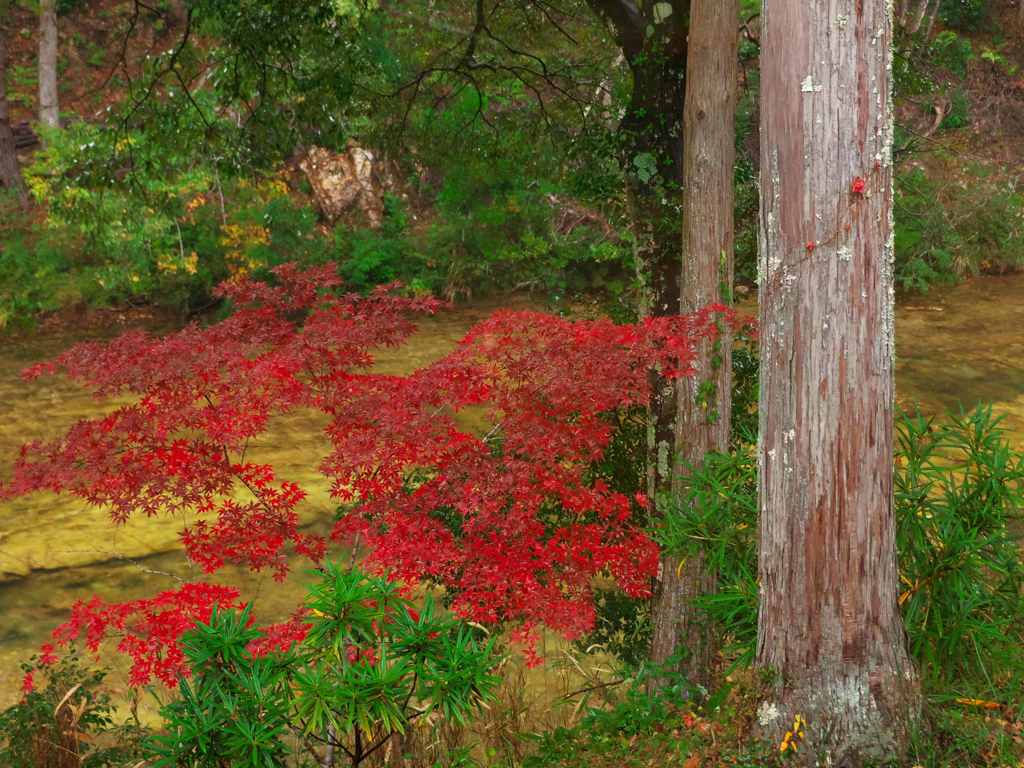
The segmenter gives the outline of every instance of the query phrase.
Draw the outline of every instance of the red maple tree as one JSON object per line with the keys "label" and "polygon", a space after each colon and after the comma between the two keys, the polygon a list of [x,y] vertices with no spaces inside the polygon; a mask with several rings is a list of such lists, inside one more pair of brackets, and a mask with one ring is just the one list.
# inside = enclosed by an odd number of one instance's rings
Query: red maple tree
{"label": "red maple tree", "polygon": [[[655,365],[671,376],[690,375],[695,340],[715,334],[726,308],[714,305],[694,315],[651,319],[628,326],[605,320],[573,321],[537,312],[500,312],[473,328],[450,355],[405,377],[373,373],[373,349],[401,344],[414,331],[413,315],[438,311],[437,300],[402,298],[389,285],[364,296],[342,293],[332,267],[304,270],[288,264],[274,270],[274,285],[242,277],[218,289],[237,308],[227,319],[207,327],[192,325],[160,339],[132,331],[111,342],[86,342],[25,373],[28,378],[61,372],[101,396],[130,395],[133,401],[104,417],[80,421],[60,440],[25,444],[2,493],[7,498],[43,489],[73,494],[90,504],[108,508],[115,524],[135,515],[187,514],[193,521],[180,534],[188,557],[210,574],[229,562],[285,575],[295,556],[319,563],[331,541],[299,531],[297,507],[306,494],[297,484],[278,478],[272,466],[246,460],[247,443],[267,429],[270,418],[300,408],[326,413],[332,450],[318,461],[342,512],[329,538],[342,545],[357,542],[369,552],[367,564],[410,584],[424,579],[447,588],[456,613],[484,624],[511,624],[529,649],[531,631],[542,624],[574,637],[593,626],[592,579],[609,574],[629,595],[646,596],[658,562],[658,550],[637,520],[646,500],[613,489],[591,471],[613,438],[613,412],[647,405],[649,369]],[[150,599],[117,604],[78,602],[69,621],[54,631],[54,642],[63,646],[82,636],[93,651],[112,633],[133,660],[132,681],[139,685],[155,677],[171,684],[184,669],[176,638],[213,609],[238,603],[238,591],[208,584],[192,584]],[[281,646],[302,633],[301,617],[267,630],[267,646]],[[461,426],[457,416],[470,406],[482,411],[490,427],[483,435]]]}

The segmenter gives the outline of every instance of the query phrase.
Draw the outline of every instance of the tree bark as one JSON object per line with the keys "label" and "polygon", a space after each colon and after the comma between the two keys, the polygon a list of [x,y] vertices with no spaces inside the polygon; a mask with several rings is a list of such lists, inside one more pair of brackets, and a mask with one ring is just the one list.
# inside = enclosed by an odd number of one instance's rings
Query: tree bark
{"label": "tree bark", "polygon": [[894,312],[893,296],[891,3],[886,0],[764,0],[762,9],[761,90],[761,216],[759,269],[761,366],[759,480],[761,511],[759,569],[761,589],[757,663],[779,675],[773,698],[761,706],[760,719],[766,735],[780,744],[798,713],[808,722],[796,756],[798,763],[855,766],[901,753],[921,703],[898,609],[892,471]]}
{"label": "tree bark", "polygon": [[6,89],[7,49],[6,30],[0,25],[0,183],[5,188],[14,191],[24,209],[28,207],[28,196],[23,182],[17,157],[13,133],[10,120]]}
{"label": "tree bark", "polygon": [[[645,313],[654,316],[678,314],[681,263],[679,235],[682,177],[682,130],[690,7],[690,0],[635,5],[628,0],[588,0],[592,11],[609,23],[632,77],[631,98],[617,131],[619,137],[637,253],[647,284]],[[674,394],[669,398],[673,406],[664,422],[674,422]],[[669,430],[665,443],[670,449],[673,432]]]}
{"label": "tree bark", "polygon": [[58,128],[60,124],[58,88],[58,36],[56,0],[40,0],[39,16],[40,22],[38,73],[39,119],[43,125],[53,128]]}
{"label": "tree bark", "polygon": [[[730,302],[733,277],[735,126],[739,0],[692,0],[684,118],[683,227],[680,311],[688,314],[712,303]],[[687,653],[682,669],[690,681],[708,686],[718,645],[715,631],[694,604],[695,598],[714,591],[717,580],[698,551],[686,557],[667,557],[664,562],[655,607],[651,659],[660,664],[684,648]],[[700,465],[708,451],[728,451],[731,421],[731,342],[727,334],[713,342],[705,340],[698,349],[697,376],[679,380],[675,440],[676,469],[674,494],[678,499],[687,469]]]}
{"label": "tree bark", "polygon": [[934,4],[928,12],[927,19],[924,25],[924,31],[923,36],[925,40],[930,40],[936,20],[941,9],[941,4],[940,0],[935,0]]}
{"label": "tree bark", "polygon": [[[625,175],[638,270],[645,284],[640,315],[651,316],[680,314],[682,260],[679,224],[682,214],[683,154],[683,123],[690,10],[690,0],[674,0],[670,3],[633,4],[630,0],[588,0],[593,11],[608,22],[632,75],[631,99],[617,130],[621,148],[621,162]],[[677,463],[674,454],[677,414],[676,384],[654,369],[649,374],[651,396],[649,410],[646,467],[647,493],[654,503],[671,491],[673,471]],[[679,591],[676,585],[678,560],[663,556],[654,592],[655,626],[675,627]],[[660,641],[651,653],[658,661],[673,655],[674,639],[670,648]],[[660,687],[661,680],[652,680],[651,687]]]}
{"label": "tree bark", "polygon": [[928,13],[930,5],[934,4],[937,8],[938,4],[938,0],[919,0],[916,8],[909,20],[907,30],[910,34],[915,34],[919,32]]}
{"label": "tree bark", "polygon": [[[685,43],[674,49],[648,50],[626,58],[633,75],[634,87],[627,113],[619,127],[624,147],[623,162],[627,170],[627,187],[637,259],[646,286],[641,314],[652,317],[678,315],[680,310],[681,247],[679,233],[682,179],[682,120],[685,86]],[[672,455],[676,426],[676,394],[674,382],[653,369],[649,376],[651,393],[647,461],[647,491],[652,500],[670,489],[674,459]]]}

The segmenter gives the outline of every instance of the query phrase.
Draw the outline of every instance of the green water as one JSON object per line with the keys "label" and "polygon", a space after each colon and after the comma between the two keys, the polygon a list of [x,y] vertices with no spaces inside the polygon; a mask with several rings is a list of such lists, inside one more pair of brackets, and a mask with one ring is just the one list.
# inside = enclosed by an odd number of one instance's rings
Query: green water
{"label": "green water", "polygon": [[[76,501],[46,493],[0,504],[0,707],[16,698],[20,676],[17,663],[38,648],[76,599],[94,594],[111,601],[149,595],[201,577],[182,557],[177,541],[180,519],[144,519],[115,528],[104,513]],[[990,400],[1005,417],[1016,438],[1024,439],[1024,276],[979,279],[945,292],[908,301],[897,310],[897,391],[901,403],[921,402],[924,411],[939,412],[947,408]],[[61,379],[44,379],[26,385],[18,372],[30,363],[54,355],[77,339],[70,335],[0,341],[0,467],[6,467],[26,440],[56,436],[77,420],[111,407]],[[273,463],[282,477],[300,483],[310,494],[301,511],[302,520],[313,529],[325,529],[332,511],[325,480],[313,469],[328,445],[321,435],[322,418],[299,414],[276,420],[266,436],[249,450],[255,460]],[[405,373],[437,359],[453,347],[466,330],[493,310],[491,306],[458,309],[421,322],[420,330],[403,348],[381,354],[377,365],[382,372]],[[303,573],[294,574],[282,585],[265,576],[226,568],[216,579],[241,586],[246,597],[254,599],[261,620],[282,619],[295,605],[307,578]],[[123,672],[115,671],[111,681],[124,686]]]}

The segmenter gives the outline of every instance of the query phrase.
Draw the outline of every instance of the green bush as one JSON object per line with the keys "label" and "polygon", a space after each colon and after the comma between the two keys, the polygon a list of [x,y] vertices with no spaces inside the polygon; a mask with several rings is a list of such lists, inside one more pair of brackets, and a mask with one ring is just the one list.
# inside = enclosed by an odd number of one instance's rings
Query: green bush
{"label": "green bush", "polygon": [[185,634],[182,644],[193,675],[179,682],[179,698],[161,709],[165,731],[151,740],[149,750],[153,767],[282,766],[291,754],[302,758],[317,745],[329,742],[356,767],[417,720],[462,724],[490,699],[498,679],[491,673],[497,662],[492,642],[478,639],[478,631],[441,613],[429,597],[417,613],[392,582],[327,563],[306,600],[308,632],[286,651],[277,646],[255,651],[253,644],[260,642],[260,632],[250,626],[249,609],[214,613],[209,622]]}
{"label": "green bush", "polygon": [[995,181],[984,168],[968,168],[963,181],[941,184],[931,179],[919,168],[897,174],[895,204],[895,277],[898,289],[925,293],[932,286],[953,283],[966,275],[987,271],[1008,271],[1024,264],[1024,197],[1012,183]]}
{"label": "green bush", "polygon": [[901,603],[911,651],[929,689],[953,695],[982,694],[997,696],[1009,689],[1018,701],[1024,676],[1024,564],[1021,559],[1019,522],[1024,511],[1024,453],[1012,447],[989,406],[939,422],[919,416],[904,415],[897,423],[896,514],[901,580]]}
{"label": "green bush", "polygon": [[341,274],[349,287],[359,290],[364,290],[373,286],[399,281],[416,288],[424,287],[423,278],[426,271],[422,255],[417,252],[408,232],[408,215],[401,199],[389,194],[385,199],[385,213],[380,230],[363,229],[346,236],[339,232],[335,237],[341,241]]}
{"label": "green bush", "polygon": [[114,708],[109,694],[103,687],[105,672],[86,669],[75,654],[62,657],[55,665],[44,665],[35,660],[22,666],[26,676],[25,693],[19,702],[0,713],[0,763],[7,768],[119,768],[136,763],[141,754],[141,743],[144,733],[137,723],[116,725],[113,719]]}
{"label": "green bush", "polygon": [[978,30],[988,18],[991,8],[991,0],[941,0],[939,16],[944,24],[955,29],[969,30]]}
{"label": "green bush", "polygon": [[933,40],[928,43],[929,52],[933,64],[948,71],[959,78],[966,78],[968,66],[973,57],[973,47],[971,42],[965,38],[950,30],[944,30],[935,36]]}
{"label": "green bush", "polygon": [[[896,423],[895,512],[902,591],[900,599],[911,650],[929,693],[948,696],[986,696],[1019,700],[1024,672],[1024,568],[1020,555],[1020,524],[1024,502],[1024,452],[1013,447],[990,408],[980,408],[943,422],[902,413]],[[757,496],[756,463],[751,444],[726,455],[711,455],[691,477],[680,507],[684,512],[668,515],[656,535],[663,546],[684,556],[699,548],[720,572],[718,593],[702,600],[703,608],[724,628],[741,663],[751,660],[755,641],[758,592],[756,585]]]}
{"label": "green bush", "polygon": [[[234,274],[264,271],[283,262],[322,263],[337,256],[335,242],[320,233],[314,208],[296,202],[283,180],[272,176],[222,177],[214,166],[190,163],[141,134],[123,136],[102,127],[76,124],[63,131],[47,133],[45,146],[25,173],[32,195],[48,209],[46,219],[23,238],[37,250],[35,262],[58,265],[74,289],[74,298],[95,305],[158,304],[187,314],[210,305],[213,286]],[[20,295],[4,297],[0,311],[14,318],[58,307],[62,301],[39,302],[31,297],[51,295],[68,303],[69,292],[54,291],[48,272],[26,274],[17,264],[4,274],[17,275]],[[3,247],[7,261],[25,261],[14,234]]]}
{"label": "green bush", "polygon": [[37,315],[58,309],[63,304],[77,299],[77,291],[69,274],[69,265],[59,245],[26,232],[12,232],[0,246],[0,330],[12,325],[25,324]]}
{"label": "green bush", "polygon": [[535,750],[522,763],[523,768],[644,768],[661,765],[684,766],[733,766],[737,768],[771,768],[788,763],[778,750],[760,740],[755,734],[756,706],[763,700],[765,679],[755,673],[729,683],[713,701],[703,702],[677,695],[687,683],[668,672],[659,672],[659,679],[667,684],[652,692],[646,691],[643,677],[630,681],[616,706],[609,708],[589,708],[574,727],[556,729],[535,737]]}

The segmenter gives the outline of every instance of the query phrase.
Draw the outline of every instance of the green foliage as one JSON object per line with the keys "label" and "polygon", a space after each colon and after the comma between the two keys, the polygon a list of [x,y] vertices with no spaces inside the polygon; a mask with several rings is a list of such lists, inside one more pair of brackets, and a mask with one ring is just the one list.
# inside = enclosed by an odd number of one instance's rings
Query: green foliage
{"label": "green foliage", "polygon": [[259,643],[260,633],[250,627],[249,610],[214,613],[208,624],[201,624],[184,636],[183,649],[193,671],[192,679],[181,679],[178,698],[161,709],[166,731],[150,742],[154,766],[280,766],[303,745],[307,749],[330,740],[357,767],[395,734],[405,732],[417,718],[429,716],[450,724],[463,724],[490,699],[498,679],[491,673],[497,661],[492,642],[478,639],[476,630],[441,613],[429,597],[417,613],[392,582],[327,563],[306,601],[308,634],[288,650],[253,655],[253,642]]}
{"label": "green foliage", "polygon": [[898,174],[896,179],[895,216],[895,278],[901,290],[925,292],[934,285],[953,283],[962,276],[987,271],[1004,271],[1024,265],[1024,197],[1013,184],[994,182],[983,168],[968,168],[963,182],[939,184],[928,177],[922,169],[914,169]]}
{"label": "green foliage", "polygon": [[957,89],[951,94],[949,108],[940,125],[940,130],[954,130],[965,127],[969,125],[969,116],[970,104],[968,96],[963,89]]}
{"label": "green foliage", "polygon": [[671,708],[661,695],[648,696],[641,686],[632,686],[623,702],[612,710],[590,709],[577,728],[559,728],[538,737],[535,752],[524,761],[523,768],[555,768],[559,766],[589,765],[608,766],[647,766],[654,754],[667,764],[679,764],[688,751],[689,744],[664,729],[663,725],[669,721]]}
{"label": "green foliage", "polygon": [[535,750],[522,763],[523,768],[575,768],[580,765],[595,768],[647,768],[654,765],[728,765],[737,768],[766,768],[783,764],[778,751],[760,741],[754,733],[754,712],[759,701],[763,701],[763,682],[755,674],[728,684],[719,695],[705,705],[678,695],[678,691],[686,686],[685,681],[668,679],[666,687],[647,693],[643,679],[633,680],[617,705],[610,709],[590,708],[575,726],[537,735]]}
{"label": "green foliage", "polygon": [[[948,696],[984,694],[1018,699],[1024,674],[1024,567],[1019,556],[1019,521],[1024,503],[1024,453],[1012,447],[991,408],[981,408],[941,423],[903,414],[897,422],[895,517],[902,588],[901,600],[910,648],[921,669],[929,692]],[[666,549],[685,555],[701,550],[720,574],[719,592],[700,601],[709,615],[723,626],[741,663],[751,660],[755,641],[758,592],[756,587],[757,489],[753,446],[745,445],[728,455],[711,455],[691,475],[680,504],[681,513],[668,515],[655,535]]]}
{"label": "green foliage", "polygon": [[947,70],[952,74],[962,78],[966,76],[968,66],[973,57],[973,47],[970,41],[951,30],[944,30],[936,35],[929,45],[929,52],[932,57],[934,64]]}
{"label": "green foliage", "polygon": [[[732,358],[732,454],[711,454],[686,502],[698,509],[698,517],[685,519],[670,510],[664,520],[650,521],[653,538],[663,546],[678,548],[683,541],[689,552],[706,537],[715,543],[717,565],[721,573],[718,594],[712,597],[715,613],[729,625],[729,633],[744,648],[751,647],[756,631],[756,619],[751,621],[750,606],[756,613],[757,593],[752,587],[756,576],[749,567],[753,553],[752,535],[756,528],[756,465],[752,445],[756,440],[759,366],[756,339],[745,337],[736,340]],[[645,664],[652,630],[649,601],[632,599],[614,590],[596,590],[597,626],[575,644],[581,652],[596,645],[632,669]],[[602,459],[591,470],[618,491],[631,495],[646,488],[642,457],[646,456],[647,432],[645,414],[640,411],[618,415],[612,439]],[[728,505],[728,515],[721,515],[723,503]],[[730,528],[728,532],[718,530],[724,525]]]}
{"label": "green foliage", "polygon": [[759,377],[758,340],[750,336],[745,336],[735,340],[732,356],[732,402],[731,445],[735,447],[755,442],[758,430]]}
{"label": "green foliage", "polygon": [[979,29],[987,21],[992,5],[991,0],[941,0],[939,15],[945,25],[952,28],[970,31]]}
{"label": "green foliage", "polygon": [[[209,304],[212,287],[233,274],[263,270],[283,262],[320,263],[334,256],[335,245],[317,231],[317,217],[312,208],[294,201],[286,184],[276,177],[222,177],[209,165],[191,165],[186,156],[170,153],[144,133],[121,137],[113,130],[79,124],[47,135],[46,145],[26,171],[26,181],[36,200],[48,207],[45,222],[20,236],[10,235],[0,255],[12,287],[0,298],[0,317],[20,319],[79,300],[97,306],[154,303],[188,313]],[[110,165],[123,151],[132,155],[127,177]]]}
{"label": "green foliage", "polygon": [[[480,288],[529,288],[557,294],[596,288],[622,294],[632,273],[631,250],[594,227],[594,221],[585,221],[560,234],[555,219],[563,213],[585,220],[589,211],[579,216],[558,177],[558,169],[551,161],[551,137],[537,135],[535,129],[510,123],[497,133],[482,122],[477,112],[480,108],[510,109],[515,101],[493,97],[481,105],[470,91],[442,110],[424,110],[416,127],[421,141],[430,142],[437,166],[443,169],[443,178],[434,190],[424,190],[432,197],[436,215],[420,240],[421,257],[432,276],[434,290],[452,295]],[[599,166],[595,174],[576,173],[567,187],[592,194],[607,183],[608,168]],[[538,152],[538,141],[546,145],[548,152]]]}
{"label": "green foliage", "polygon": [[720,625],[740,664],[752,663],[757,631],[757,608],[758,604],[756,543],[758,526],[757,483],[757,464],[754,445],[742,442],[729,454],[709,453],[702,465],[691,469],[682,496],[651,533],[665,550],[687,557],[703,552],[709,568],[718,572],[718,591],[700,599],[701,607]]}
{"label": "green foliage", "polygon": [[650,601],[631,598],[618,590],[597,588],[594,600],[597,617],[595,627],[581,640],[575,641],[576,648],[583,652],[589,652],[599,648],[630,668],[640,668],[647,659],[652,630]]}
{"label": "green foliage", "polygon": [[141,754],[142,729],[136,724],[116,725],[113,719],[114,708],[109,694],[103,687],[105,672],[85,668],[78,657],[72,654],[49,666],[34,661],[21,665],[32,684],[32,690],[25,693],[19,702],[0,713],[0,764],[10,768],[117,768],[135,762]]}
{"label": "green foliage", "polygon": [[1024,454],[1012,448],[989,406],[939,422],[919,416],[905,416],[897,422],[896,521],[902,586],[900,598],[911,650],[929,688],[950,695],[982,692],[994,697],[1009,689],[1015,701],[1021,693],[1024,677],[1024,564],[1021,560],[1019,524],[1024,506]]}
{"label": "green foliage", "polygon": [[401,198],[389,194],[385,198],[385,214],[380,230],[362,229],[354,232],[346,238],[340,232],[336,237],[341,241],[341,273],[348,285],[359,290],[399,280],[415,288],[423,287],[423,275],[427,271],[422,254],[417,252],[408,232],[408,216]]}
{"label": "green foliage", "polygon": [[945,93],[949,90],[951,77],[962,81],[966,76],[969,64],[975,58],[971,41],[955,31],[946,28],[930,39],[922,36],[900,39],[894,53],[893,67],[895,92],[898,97],[912,97],[936,93]]}
{"label": "green foliage", "polygon": [[37,315],[58,309],[65,303],[73,303],[77,298],[77,291],[68,273],[69,265],[60,246],[22,231],[10,232],[0,247],[0,330],[12,325],[24,325]]}

